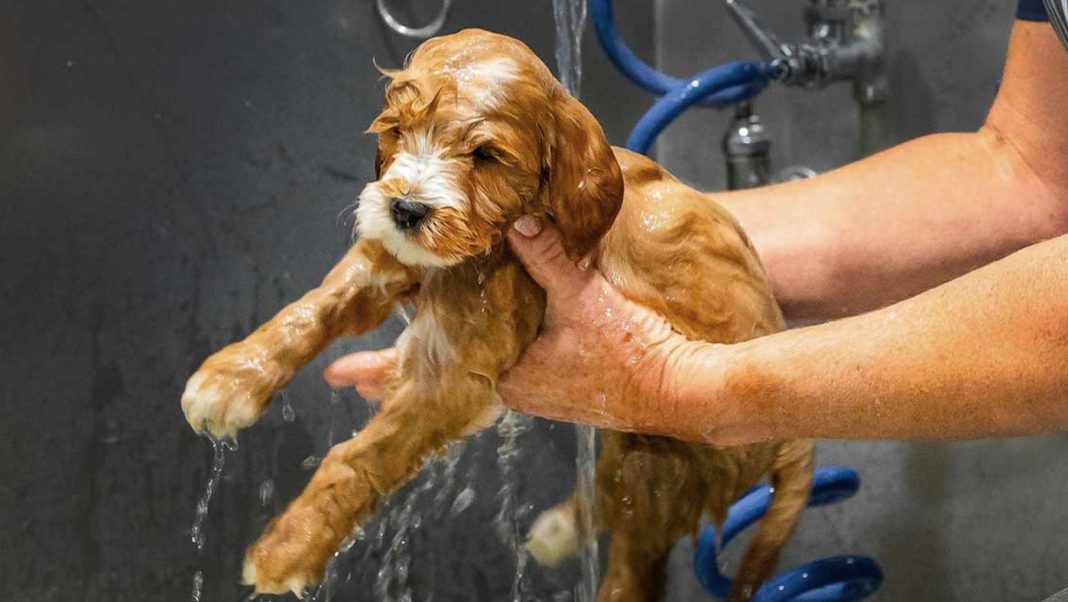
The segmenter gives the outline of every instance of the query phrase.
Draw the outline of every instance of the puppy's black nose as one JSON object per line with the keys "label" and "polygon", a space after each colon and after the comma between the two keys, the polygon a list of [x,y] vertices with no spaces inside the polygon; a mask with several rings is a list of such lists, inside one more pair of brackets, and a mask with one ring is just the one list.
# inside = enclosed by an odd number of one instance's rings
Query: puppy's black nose
{"label": "puppy's black nose", "polygon": [[392,218],[396,225],[401,229],[410,229],[415,227],[426,217],[430,210],[428,206],[421,203],[404,200],[394,200],[391,204],[390,209]]}

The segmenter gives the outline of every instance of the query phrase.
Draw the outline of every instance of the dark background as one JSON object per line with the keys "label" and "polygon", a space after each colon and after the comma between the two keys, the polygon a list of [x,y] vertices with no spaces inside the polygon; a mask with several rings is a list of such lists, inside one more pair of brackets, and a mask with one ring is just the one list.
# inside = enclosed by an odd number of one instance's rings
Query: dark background
{"label": "dark background", "polygon": [[[243,548],[308,480],[301,463],[366,420],[366,405],[350,392],[334,401],[317,373],[345,350],[384,347],[402,328],[398,319],[371,336],[337,345],[297,377],[287,393],[298,419],[284,422],[279,404],[242,437],[211,507],[205,553],[195,554],[188,531],[211,464],[211,447],[187,428],[177,403],[186,378],[209,352],[243,335],[318,281],[349,244],[347,209],[372,171],[373,138],[360,134],[380,107],[381,85],[371,63],[396,67],[415,44],[388,31],[369,0],[0,0],[0,534],[0,600],[189,600],[194,571],[204,570],[204,601],[240,600],[245,590],[237,585]],[[956,444],[821,442],[820,461],[856,465],[865,481],[860,495],[843,505],[807,512],[783,559],[783,567],[837,554],[862,553],[878,559],[887,573],[880,600],[1037,600],[1068,584],[1067,438],[1058,437]],[[402,494],[340,565],[334,600],[372,600],[380,566],[401,573],[408,554],[412,600],[508,600],[516,562],[493,528],[499,505],[498,436],[492,431],[466,446],[451,481],[440,478],[430,493]],[[1010,0],[889,0],[892,133],[898,140],[932,131],[969,130],[979,126],[997,86],[1014,3]],[[630,46],[678,76],[753,53],[717,3],[704,0],[617,0],[617,19]],[[756,104],[775,140],[775,165],[805,164],[823,171],[856,158],[856,113],[846,85],[815,93],[773,89]],[[523,438],[517,467],[522,531],[536,513],[563,498],[574,480],[571,427],[540,422]],[[681,177],[710,189],[722,188],[723,169],[718,147],[727,115],[704,110],[691,112],[664,134],[658,157]],[[522,38],[554,67],[551,0],[455,0],[445,32],[478,25]],[[612,71],[587,30],[583,98],[618,144],[651,100]],[[802,33],[801,2],[753,0],[752,5],[787,39]],[[571,588],[575,570],[530,571],[524,581],[527,595],[548,601]],[[691,547],[684,540],[676,554],[669,600],[705,600],[690,575]],[[410,23],[424,21],[436,11],[437,0],[390,0]],[[466,486],[476,493],[472,506],[453,517],[448,509]],[[404,599],[396,581],[385,598]],[[274,495],[260,498],[267,481]]]}

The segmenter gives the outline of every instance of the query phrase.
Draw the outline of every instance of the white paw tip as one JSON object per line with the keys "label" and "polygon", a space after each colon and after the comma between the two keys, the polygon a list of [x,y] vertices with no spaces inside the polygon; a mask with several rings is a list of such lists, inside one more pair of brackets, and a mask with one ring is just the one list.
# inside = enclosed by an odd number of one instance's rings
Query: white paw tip
{"label": "white paw tip", "polygon": [[251,559],[246,558],[244,561],[242,573],[242,583],[246,585],[255,585],[257,580],[257,570],[255,565]]}
{"label": "white paw tip", "polygon": [[247,399],[243,398],[232,401],[227,409],[223,420],[225,428],[232,430],[244,428],[253,424],[258,417],[259,412],[255,405]]}
{"label": "white paw tip", "polygon": [[304,580],[295,576],[287,581],[287,586],[292,593],[299,599],[303,598],[305,588],[306,584]]}
{"label": "white paw tip", "polygon": [[578,544],[577,530],[572,514],[557,508],[545,512],[537,519],[531,528],[527,544],[527,549],[539,564],[549,567],[555,566],[565,559],[575,554]]}

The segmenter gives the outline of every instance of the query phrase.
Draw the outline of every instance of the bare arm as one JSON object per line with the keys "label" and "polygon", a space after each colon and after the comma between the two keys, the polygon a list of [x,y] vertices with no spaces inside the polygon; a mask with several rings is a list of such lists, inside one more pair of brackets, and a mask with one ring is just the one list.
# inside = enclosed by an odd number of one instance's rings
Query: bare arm
{"label": "bare arm", "polygon": [[[660,316],[622,297],[597,271],[583,271],[570,264],[560,251],[555,230],[549,227],[529,238],[511,235],[512,244],[532,275],[548,290],[546,329],[502,381],[499,390],[505,402],[515,408],[551,418],[728,445],[799,437],[897,439],[1014,436],[1068,429],[1068,236],[1040,243],[916,297],[864,315],[730,345],[689,341],[672,331]],[[622,333],[601,318],[606,315],[639,326],[633,333]],[[561,365],[568,366],[568,379],[553,378]],[[365,374],[357,373],[353,380],[359,385]]]}
{"label": "bare arm", "polygon": [[741,220],[763,259],[779,301],[788,317],[825,319],[857,314],[912,296],[1033,243],[1068,232],[1068,121],[1063,110],[1068,106],[1068,57],[1048,23],[1017,22],[1013,30],[1002,85],[984,127],[976,133],[941,134],[923,137],[813,179],[773,187],[715,195],[717,200]]}
{"label": "bare arm", "polygon": [[697,427],[683,436],[725,443],[796,437],[896,439],[936,439],[1026,435],[1068,429],[1068,235],[1033,246],[916,297],[869,314],[812,327],[780,333],[734,346],[690,344],[678,348],[667,371],[666,389],[675,392],[671,413],[689,417]]}

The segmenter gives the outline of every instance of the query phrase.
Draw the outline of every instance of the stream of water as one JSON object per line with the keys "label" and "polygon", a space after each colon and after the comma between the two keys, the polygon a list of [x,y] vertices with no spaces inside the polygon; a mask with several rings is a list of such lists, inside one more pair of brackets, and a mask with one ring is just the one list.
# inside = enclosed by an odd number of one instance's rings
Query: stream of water
{"label": "stream of water", "polygon": [[[198,554],[203,552],[205,544],[204,523],[207,518],[210,502],[221,480],[225,461],[226,452],[238,449],[236,440],[224,439],[220,440],[210,435],[206,435],[213,447],[213,462],[209,477],[204,492],[196,505],[196,511],[190,534],[190,538]],[[191,600],[195,602],[200,602],[203,585],[203,570],[198,570],[194,573]]]}
{"label": "stream of water", "polygon": [[[578,506],[578,531],[581,578],[575,590],[575,601],[580,602],[591,602],[595,599],[599,580],[599,550],[594,518],[595,504],[595,481],[597,432],[592,426],[576,425],[576,484],[575,495]],[[579,97],[582,73],[581,60],[581,42],[587,14],[586,0],[552,0],[556,30],[556,56],[560,81],[573,96]]]}

